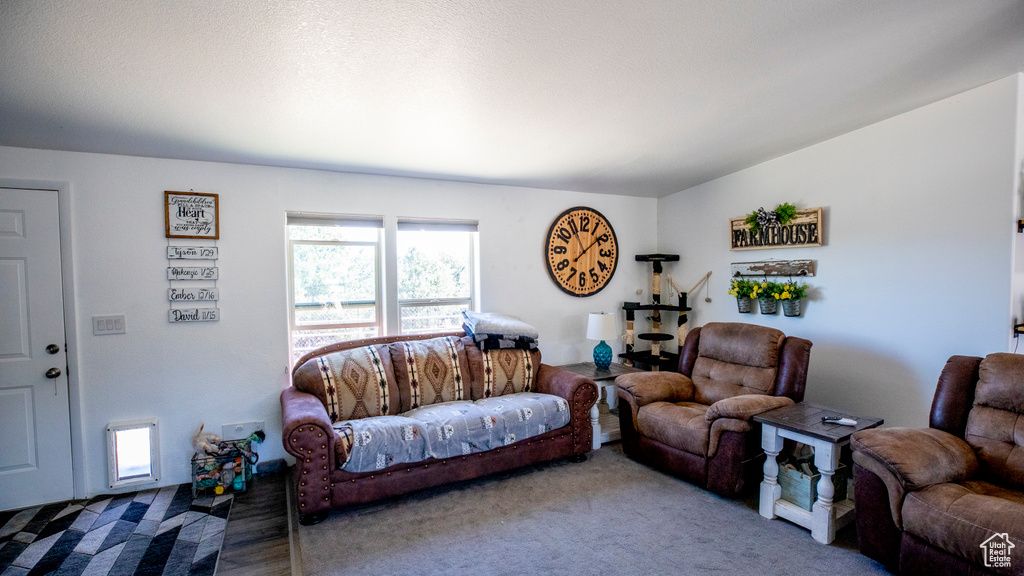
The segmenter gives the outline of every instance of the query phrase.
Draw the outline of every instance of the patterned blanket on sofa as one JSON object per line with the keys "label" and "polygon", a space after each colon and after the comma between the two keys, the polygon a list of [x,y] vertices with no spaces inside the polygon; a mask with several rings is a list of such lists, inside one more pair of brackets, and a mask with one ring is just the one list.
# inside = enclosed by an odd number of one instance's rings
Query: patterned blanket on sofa
{"label": "patterned blanket on sofa", "polygon": [[441,459],[494,449],[565,426],[570,420],[568,403],[565,399],[554,395],[526,392],[479,400],[475,402],[457,401],[434,404],[415,409],[398,416],[385,416],[357,419],[337,423],[334,428],[349,445],[347,459],[339,467],[350,472],[364,472],[382,469],[396,464],[417,462],[431,457]]}

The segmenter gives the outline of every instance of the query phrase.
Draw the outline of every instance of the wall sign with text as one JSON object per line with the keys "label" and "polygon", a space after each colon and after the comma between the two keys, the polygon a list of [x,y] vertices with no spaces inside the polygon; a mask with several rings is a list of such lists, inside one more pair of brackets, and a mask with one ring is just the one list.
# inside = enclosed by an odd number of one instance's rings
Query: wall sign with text
{"label": "wall sign with text", "polygon": [[167,280],[217,280],[219,276],[219,267],[187,267],[173,266],[167,268]]}
{"label": "wall sign with text", "polygon": [[216,260],[219,256],[219,251],[217,246],[167,246],[167,259],[183,259],[206,260]]}
{"label": "wall sign with text", "polygon": [[219,216],[218,195],[192,192],[185,192],[165,191],[165,229],[167,238],[194,238],[219,239]]}
{"label": "wall sign with text", "polygon": [[822,246],[823,229],[822,222],[822,208],[815,208],[797,211],[797,215],[787,224],[783,226],[772,225],[761,228],[756,235],[750,232],[750,227],[745,221],[746,217],[730,218],[730,249],[734,251],[781,248],[811,247]]}
{"label": "wall sign with text", "polygon": [[[219,198],[217,194],[165,191],[165,231],[167,240],[166,253],[167,262],[166,275],[170,285],[167,293],[168,309],[168,321],[173,324],[203,322],[216,322],[220,320],[219,301],[219,291],[217,287],[219,250],[216,244],[219,237]],[[206,240],[210,243],[192,241],[188,244],[172,244],[172,238]]]}
{"label": "wall sign with text", "polygon": [[209,301],[215,301],[219,300],[219,290],[216,288],[170,288],[168,292],[168,300],[172,302]]}
{"label": "wall sign with text", "polygon": [[216,308],[193,308],[189,309],[171,309],[168,314],[169,322],[173,323],[196,322],[207,322],[219,320],[219,310]]}

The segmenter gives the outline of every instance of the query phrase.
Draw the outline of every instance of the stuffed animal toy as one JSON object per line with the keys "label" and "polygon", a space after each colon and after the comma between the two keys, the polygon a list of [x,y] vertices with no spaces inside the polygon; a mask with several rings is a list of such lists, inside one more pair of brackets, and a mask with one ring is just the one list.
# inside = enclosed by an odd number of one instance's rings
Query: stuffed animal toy
{"label": "stuffed animal toy", "polygon": [[192,438],[193,446],[197,453],[201,453],[211,456],[218,456],[222,454],[224,447],[221,437],[212,433],[202,433],[205,425],[201,425],[199,430]]}

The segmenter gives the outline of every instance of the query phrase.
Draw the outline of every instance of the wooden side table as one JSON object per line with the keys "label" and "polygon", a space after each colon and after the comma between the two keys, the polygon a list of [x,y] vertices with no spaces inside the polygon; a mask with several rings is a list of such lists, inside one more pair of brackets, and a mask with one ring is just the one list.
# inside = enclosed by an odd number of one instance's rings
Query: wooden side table
{"label": "wooden side table", "polygon": [[614,410],[616,406],[617,396],[614,379],[620,375],[645,371],[640,369],[612,362],[608,369],[598,369],[592,361],[566,365],[559,366],[573,372],[594,380],[598,387],[598,398],[590,411],[591,421],[593,429],[593,450],[601,448],[601,444],[620,439],[620,432],[617,422],[607,430],[603,431],[599,421],[599,412],[598,405],[601,398],[601,390],[605,389],[605,398],[610,410]]}
{"label": "wooden side table", "polygon": [[[879,426],[885,421],[879,418],[858,417],[808,403],[798,403],[753,416],[753,420],[762,424],[762,446],[767,455],[764,465],[764,479],[760,486],[759,512],[764,518],[772,519],[778,516],[811,530],[812,537],[818,542],[829,544],[834,540],[836,531],[852,521],[854,509],[851,499],[833,503],[834,489],[832,477],[838,465],[841,448],[848,443],[853,432]],[[781,487],[777,482],[779,469],[777,458],[782,449],[784,437],[814,447],[814,464],[821,476],[817,485],[818,497],[810,512],[781,498]],[[856,427],[822,422],[822,416],[839,416],[857,420]]]}

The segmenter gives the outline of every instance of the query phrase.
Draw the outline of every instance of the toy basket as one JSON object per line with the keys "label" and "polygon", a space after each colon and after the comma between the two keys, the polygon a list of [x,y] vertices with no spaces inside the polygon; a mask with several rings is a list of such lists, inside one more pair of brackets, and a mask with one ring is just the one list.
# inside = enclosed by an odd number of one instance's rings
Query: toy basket
{"label": "toy basket", "polygon": [[223,454],[215,456],[205,454],[195,453],[191,460],[192,484],[193,498],[200,493],[211,492],[218,495],[233,492],[244,492],[252,476],[252,463],[254,459],[254,453],[247,449],[240,446],[245,440],[228,440],[221,443],[225,445]]}

